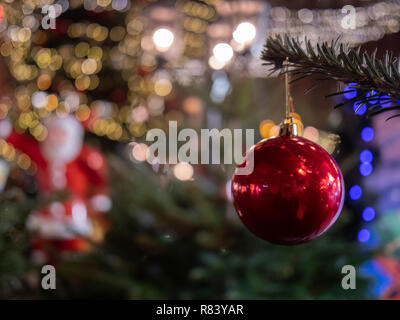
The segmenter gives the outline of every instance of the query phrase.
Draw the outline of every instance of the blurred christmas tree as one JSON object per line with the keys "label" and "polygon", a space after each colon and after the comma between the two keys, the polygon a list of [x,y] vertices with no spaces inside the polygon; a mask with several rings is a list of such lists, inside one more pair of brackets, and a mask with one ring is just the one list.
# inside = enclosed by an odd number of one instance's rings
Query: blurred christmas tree
{"label": "blurred christmas tree", "polygon": [[[16,132],[31,136],[40,142],[46,139],[47,130],[43,123],[53,113],[62,118],[71,113],[88,129],[87,140],[99,147],[108,158],[112,207],[107,216],[111,226],[102,243],[93,242],[90,253],[75,253],[65,256],[54,251],[53,258],[57,263],[57,291],[40,290],[40,266],[33,263],[30,254],[30,235],[25,226],[26,217],[38,206],[38,201],[51,201],[36,197],[35,166],[3,140],[2,155],[11,165],[10,179],[0,198],[0,293],[2,298],[75,298],[106,297],[132,299],[166,298],[289,299],[364,298],[366,293],[363,279],[358,279],[357,290],[344,291],[341,286],[341,267],[348,264],[358,265],[366,258],[364,252],[345,235],[353,222],[345,212],[329,233],[317,241],[297,247],[279,247],[264,243],[252,236],[240,225],[227,198],[227,173],[215,166],[197,166],[195,179],[191,179],[193,173],[181,167],[157,167],[131,161],[140,159],[143,145],[136,142],[127,149],[123,142],[142,140],[147,129],[157,127],[165,128],[168,120],[179,120],[180,127],[189,126],[197,129],[204,125],[217,127],[216,123],[230,127],[254,127],[262,113],[263,102],[255,95],[257,82],[246,79],[232,79],[230,85],[223,71],[215,76],[211,100],[207,93],[209,84],[196,79],[196,67],[187,86],[184,73],[177,75],[179,85],[172,91],[171,77],[165,70],[174,68],[175,57],[152,52],[157,49],[162,53],[168,43],[161,41],[158,48],[147,48],[151,39],[146,30],[151,24],[142,13],[151,2],[103,1],[58,1],[56,9],[56,29],[43,30],[40,25],[43,14],[36,2],[11,2],[5,7],[8,25],[7,36],[1,46],[1,52],[6,58],[15,83],[14,93],[3,97],[1,110],[11,121]],[[183,11],[186,18],[197,19],[206,25],[216,17],[213,1],[180,1],[172,11]],[[198,44],[206,34],[194,30],[185,34],[183,44],[174,48],[183,51],[186,61],[202,52]],[[201,17],[195,17],[184,3],[202,6],[203,10],[193,10]],[[178,109],[185,94],[193,99],[183,101],[184,114]],[[162,39],[167,41],[170,34],[163,29]],[[222,104],[217,106],[228,94],[230,90],[234,93]],[[174,17],[165,23],[178,23]],[[205,120],[204,103],[208,106]]]}

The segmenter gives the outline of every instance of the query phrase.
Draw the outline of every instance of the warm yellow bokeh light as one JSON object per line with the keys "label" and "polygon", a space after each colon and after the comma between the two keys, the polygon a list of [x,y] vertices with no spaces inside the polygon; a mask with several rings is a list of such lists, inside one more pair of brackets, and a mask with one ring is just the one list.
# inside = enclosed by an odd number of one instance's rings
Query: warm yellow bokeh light
{"label": "warm yellow bokeh light", "polygon": [[50,86],[52,81],[51,77],[47,74],[43,74],[39,76],[37,80],[37,85],[39,89],[43,91],[48,89]]}
{"label": "warm yellow bokeh light", "polygon": [[272,136],[271,131],[271,130],[275,125],[275,123],[271,120],[263,120],[260,124],[259,129],[261,137],[265,139],[265,138],[269,138]]}
{"label": "warm yellow bokeh light", "polygon": [[166,79],[158,79],[154,84],[154,91],[157,95],[162,96],[167,96],[172,90],[172,84],[170,80]]}

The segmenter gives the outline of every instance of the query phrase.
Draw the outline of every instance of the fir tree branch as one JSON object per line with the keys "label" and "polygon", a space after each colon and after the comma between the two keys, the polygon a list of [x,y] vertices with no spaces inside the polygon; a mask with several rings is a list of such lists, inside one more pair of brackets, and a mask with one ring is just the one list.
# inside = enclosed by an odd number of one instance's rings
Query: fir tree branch
{"label": "fir tree branch", "polygon": [[[279,36],[268,38],[261,58],[265,61],[264,65],[270,65],[272,73],[280,70],[283,74],[284,61],[288,58],[291,67],[288,71],[293,77],[292,83],[301,79],[315,75],[319,76],[317,80],[333,80],[352,84],[349,90],[337,92],[327,96],[333,96],[353,92],[357,95],[346,102],[357,103],[360,107],[366,103],[367,109],[366,117],[369,117],[383,112],[392,110],[399,111],[399,114],[393,115],[389,118],[400,117],[400,107],[399,103],[400,97],[400,58],[387,51],[383,60],[376,58],[377,49],[371,55],[366,52],[360,53],[360,47],[352,49],[346,44],[340,43],[338,39],[329,43],[325,42],[317,44],[314,49],[309,40],[302,41],[287,36],[283,37]],[[379,99],[379,103],[373,104],[368,103]],[[338,107],[346,104],[341,103],[334,107]]]}

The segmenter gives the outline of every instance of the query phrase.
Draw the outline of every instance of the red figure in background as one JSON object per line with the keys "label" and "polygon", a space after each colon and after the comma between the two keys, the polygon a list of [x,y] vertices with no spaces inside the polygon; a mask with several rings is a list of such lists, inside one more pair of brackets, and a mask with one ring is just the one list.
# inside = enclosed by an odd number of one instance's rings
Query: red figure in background
{"label": "red figure in background", "polygon": [[47,261],[52,255],[51,249],[60,253],[88,251],[90,247],[88,239],[95,241],[101,241],[107,222],[105,214],[111,207],[108,187],[106,161],[101,152],[95,148],[83,143],[84,130],[81,124],[72,116],[61,118],[53,116],[46,119],[45,126],[48,133],[44,141],[39,142],[25,134],[19,134],[14,131],[5,139],[19,150],[28,155],[37,167],[37,177],[39,189],[39,196],[47,196],[63,190],[67,193],[66,199],[55,201],[33,212],[27,222],[27,227],[36,233],[33,243],[34,258],[39,262]]}

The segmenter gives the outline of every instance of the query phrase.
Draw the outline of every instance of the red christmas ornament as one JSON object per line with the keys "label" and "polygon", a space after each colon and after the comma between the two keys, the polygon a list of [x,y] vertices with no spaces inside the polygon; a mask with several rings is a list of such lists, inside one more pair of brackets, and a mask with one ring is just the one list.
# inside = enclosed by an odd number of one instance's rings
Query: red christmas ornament
{"label": "red christmas ornament", "polygon": [[232,182],[232,191],[235,207],[241,220],[250,231],[259,237],[272,243],[284,245],[293,245],[307,242],[321,235],[335,222],[339,215],[343,204],[344,194],[344,183],[340,169],[332,157],[320,146],[304,138],[288,134],[261,141],[250,149],[240,167],[247,165],[254,159],[254,170],[248,175],[238,175],[236,170]]}

